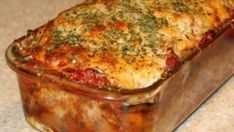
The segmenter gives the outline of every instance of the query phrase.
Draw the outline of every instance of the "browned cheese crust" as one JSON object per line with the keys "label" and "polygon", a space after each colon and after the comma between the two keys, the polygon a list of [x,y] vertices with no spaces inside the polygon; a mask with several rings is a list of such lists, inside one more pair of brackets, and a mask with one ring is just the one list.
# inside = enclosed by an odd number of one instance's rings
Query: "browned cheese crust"
{"label": "browned cheese crust", "polygon": [[92,0],[78,5],[59,14],[54,20],[34,31],[29,31],[28,36],[16,41],[15,42],[15,49],[22,63],[32,63],[34,68],[39,66],[49,71],[63,74],[64,76],[82,83],[96,84],[100,86],[107,85],[124,89],[132,90],[149,86],[161,79],[163,74],[175,67],[186,59],[196,51],[200,50],[202,46],[199,45],[207,34],[211,29],[214,33],[225,23],[231,19],[234,7],[234,0]]}

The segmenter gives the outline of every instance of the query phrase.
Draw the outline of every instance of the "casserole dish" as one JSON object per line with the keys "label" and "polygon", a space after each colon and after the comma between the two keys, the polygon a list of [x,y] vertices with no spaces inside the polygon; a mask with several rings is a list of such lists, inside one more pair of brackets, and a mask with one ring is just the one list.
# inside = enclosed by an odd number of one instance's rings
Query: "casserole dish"
{"label": "casserole dish", "polygon": [[[220,22],[216,30],[208,30],[204,32],[203,37],[199,43],[199,50],[189,49],[186,53],[174,50],[169,47],[168,54],[164,56],[172,61],[166,61],[167,66],[165,72],[161,75],[161,79],[157,79],[155,74],[155,82],[149,86],[141,85],[152,78],[137,80],[141,83],[136,83],[136,80],[129,82],[129,87],[117,87],[126,85],[123,78],[120,82],[118,76],[112,76],[121,85],[110,86],[107,79],[94,70],[81,71],[76,75],[65,72],[65,74],[59,74],[50,62],[58,62],[60,56],[66,56],[70,51],[66,52],[58,57],[50,59],[50,55],[47,56],[48,62],[40,64],[38,61],[34,61],[34,54],[37,54],[40,60],[41,51],[40,47],[43,42],[50,43],[50,30],[54,23],[64,23],[63,19],[59,19],[61,14],[57,19],[33,31],[29,31],[28,35],[16,40],[8,49],[6,53],[7,62],[12,69],[16,71],[21,91],[22,100],[26,119],[32,126],[42,131],[74,132],[81,131],[137,131],[141,132],[148,131],[171,131],[175,128],[212,93],[227,79],[233,75],[233,44],[223,42],[231,39],[226,37],[226,33],[222,33],[231,27],[231,17]],[[63,32],[55,30],[52,34],[53,39],[52,43],[57,45],[63,43],[70,44],[82,41],[71,34],[60,35]],[[101,31],[106,30],[103,26],[95,25],[95,30],[92,29],[91,35],[95,35]],[[114,25],[122,30],[124,23],[118,21]],[[183,6],[176,10],[179,12],[185,12],[184,4],[180,2]],[[57,53],[54,48],[46,47],[48,52]],[[124,47],[123,54],[128,56],[131,52],[126,51]],[[34,37],[39,35],[43,34],[39,41]],[[131,14],[137,18],[142,16],[138,14]],[[82,6],[86,6],[93,3],[87,2]],[[167,25],[164,19],[160,20],[163,24]],[[65,64],[60,62],[58,65],[63,67]],[[112,3],[106,2],[108,8]],[[126,80],[131,79],[131,76],[127,76]],[[101,86],[108,84],[107,88]],[[26,43],[27,48],[21,42]],[[83,52],[81,49],[75,52]],[[222,64],[217,68],[216,64]],[[220,35],[219,39],[213,42]],[[73,20],[73,16],[68,18]],[[29,43],[26,38],[30,38]],[[75,64],[77,60],[72,60]],[[110,24],[111,28],[114,24]],[[184,37],[188,39],[190,36]],[[130,65],[135,62],[130,62]],[[134,87],[139,85],[139,88]],[[97,1],[102,3],[104,1]],[[58,26],[55,28],[62,28]],[[86,77],[92,77],[87,79]]]}
{"label": "casserole dish", "polygon": [[214,42],[214,45],[195,57],[193,61],[185,62],[179,71],[161,85],[152,90],[146,90],[139,93],[130,94],[97,90],[45,73],[39,76],[36,75],[35,71],[31,71],[15,61],[14,55],[12,53],[12,46],[9,47],[6,54],[8,63],[11,68],[16,71],[19,83],[25,115],[28,122],[34,127],[42,131],[77,131],[81,130],[88,131],[159,131],[171,131],[175,128],[187,117],[231,76],[233,76],[234,68],[234,62],[233,58],[234,52],[233,38],[227,37],[227,31],[218,40]]}

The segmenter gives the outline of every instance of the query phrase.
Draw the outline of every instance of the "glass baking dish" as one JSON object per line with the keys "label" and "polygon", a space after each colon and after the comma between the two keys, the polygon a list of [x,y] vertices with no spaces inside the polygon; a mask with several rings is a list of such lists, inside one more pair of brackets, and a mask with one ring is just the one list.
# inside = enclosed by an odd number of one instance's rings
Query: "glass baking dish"
{"label": "glass baking dish", "polygon": [[193,57],[191,57],[189,61],[185,61],[175,74],[161,83],[157,83],[147,88],[130,92],[122,91],[110,91],[102,89],[93,88],[88,86],[79,84],[73,81],[62,78],[42,71],[38,71],[29,68],[23,64],[17,61],[12,51],[13,45],[10,45],[6,53],[8,65],[16,72],[21,92],[23,106],[26,119],[33,127],[41,131],[52,132],[74,132],[83,131],[87,132],[92,131],[115,132],[115,131],[138,132],[172,131],[218,88],[223,82],[233,75],[234,69],[234,43],[233,38],[226,34],[230,31],[226,31],[207,48]]}

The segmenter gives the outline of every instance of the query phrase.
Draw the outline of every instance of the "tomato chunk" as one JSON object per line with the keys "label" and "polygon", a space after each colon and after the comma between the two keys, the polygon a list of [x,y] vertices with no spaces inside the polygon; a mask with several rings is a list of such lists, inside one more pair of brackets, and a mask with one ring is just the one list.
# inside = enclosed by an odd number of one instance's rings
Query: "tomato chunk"
{"label": "tomato chunk", "polygon": [[178,58],[174,52],[172,48],[169,48],[168,50],[168,54],[166,60],[166,65],[168,69],[174,69],[175,68],[178,63],[179,65],[179,61],[180,62]]}
{"label": "tomato chunk", "polygon": [[179,62],[176,57],[175,57],[171,55],[172,56],[167,57],[166,62],[166,64],[167,68],[172,69],[176,66]]}
{"label": "tomato chunk", "polygon": [[78,68],[74,71],[73,71],[69,74],[69,78],[70,78],[83,84],[90,84],[96,86],[105,86],[109,84],[109,82],[105,76],[96,70],[91,68],[84,69]]}

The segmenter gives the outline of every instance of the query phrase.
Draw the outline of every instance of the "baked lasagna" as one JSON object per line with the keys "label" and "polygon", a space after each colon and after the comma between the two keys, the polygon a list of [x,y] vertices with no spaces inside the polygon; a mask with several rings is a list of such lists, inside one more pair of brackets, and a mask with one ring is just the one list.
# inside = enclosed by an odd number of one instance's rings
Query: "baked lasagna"
{"label": "baked lasagna", "polygon": [[178,68],[178,66],[190,57],[199,52],[210,43],[218,32],[220,28],[232,18],[234,6],[234,0],[88,0],[59,14],[56,18],[50,21],[46,24],[35,30],[29,30],[27,35],[19,39],[14,41],[14,54],[17,55],[17,60],[37,71],[39,69],[63,77],[81,84],[90,85],[99,88],[112,88],[112,90],[133,90],[145,88],[164,79],[169,76]]}

